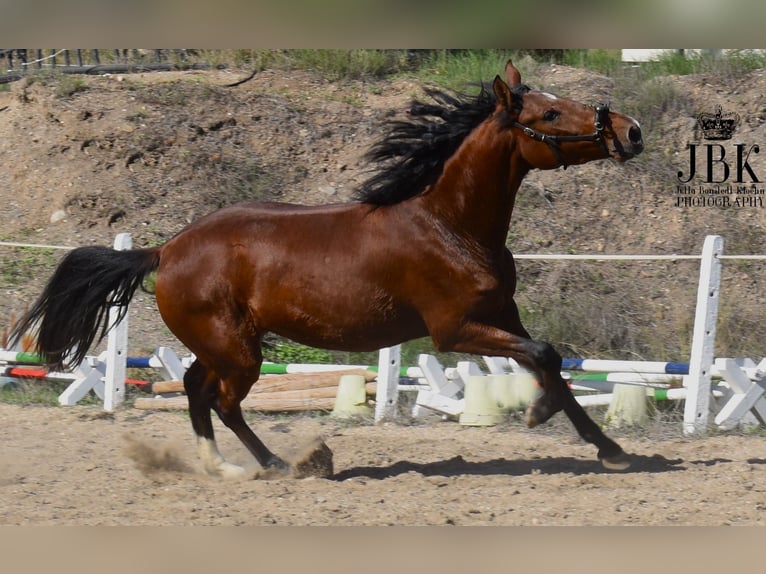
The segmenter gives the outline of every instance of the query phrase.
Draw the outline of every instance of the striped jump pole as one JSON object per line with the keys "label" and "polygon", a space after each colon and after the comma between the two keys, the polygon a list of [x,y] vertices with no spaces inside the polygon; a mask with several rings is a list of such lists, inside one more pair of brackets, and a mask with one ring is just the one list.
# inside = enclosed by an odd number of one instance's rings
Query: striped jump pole
{"label": "striped jump pole", "polygon": [[609,392],[617,384],[636,385],[657,388],[666,388],[672,386],[677,386],[681,379],[679,375],[652,373],[620,372],[612,373],[565,373],[564,377],[573,391],[587,391],[591,390]]}
{"label": "striped jump pole", "polygon": [[[657,401],[672,400],[686,400],[688,393],[687,388],[666,388],[668,389],[647,387],[647,397]],[[613,401],[614,394],[610,392],[588,395],[582,395],[576,397],[577,402],[583,406],[607,406]],[[713,397],[719,398],[724,396],[724,393],[718,390],[712,390]]]}
{"label": "striped jump pole", "polygon": [[0,350],[0,362],[33,365],[40,365],[44,363],[44,361],[42,357],[33,353]]}
{"label": "striped jump pole", "polygon": [[573,370],[591,372],[620,372],[677,375],[689,375],[689,363],[671,362],[641,361],[603,360],[597,359],[563,359],[562,364],[562,371],[568,371]]}

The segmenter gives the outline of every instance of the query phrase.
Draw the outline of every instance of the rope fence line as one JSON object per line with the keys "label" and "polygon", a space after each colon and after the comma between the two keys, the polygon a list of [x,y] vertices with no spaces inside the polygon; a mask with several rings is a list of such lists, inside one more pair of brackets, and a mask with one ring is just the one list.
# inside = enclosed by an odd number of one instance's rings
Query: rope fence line
{"label": "rope fence line", "polygon": [[[523,260],[580,260],[603,261],[640,261],[645,260],[649,261],[660,260],[698,260],[702,259],[702,255],[678,255],[674,254],[664,255],[623,255],[617,254],[611,255],[583,254],[513,254],[514,259]],[[766,255],[756,254],[743,254],[741,255],[721,255],[716,258],[723,260],[766,260]]]}
{"label": "rope fence line", "polygon": [[606,261],[655,260],[700,260],[702,255],[636,255],[604,254],[513,254],[514,259],[521,260],[583,260]]}
{"label": "rope fence line", "polygon": [[32,244],[13,242],[0,242],[0,246],[10,247],[29,248],[49,249],[60,250],[72,250],[77,247],[71,246],[50,245],[44,244]]}

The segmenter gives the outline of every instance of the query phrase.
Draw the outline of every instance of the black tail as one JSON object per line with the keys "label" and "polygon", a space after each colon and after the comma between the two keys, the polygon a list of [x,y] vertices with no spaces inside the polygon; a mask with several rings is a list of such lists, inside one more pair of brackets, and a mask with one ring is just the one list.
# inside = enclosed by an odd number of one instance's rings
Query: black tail
{"label": "black tail", "polygon": [[114,325],[109,322],[109,309],[114,306],[119,307],[119,319],[123,318],[128,309],[128,304],[146,276],[159,266],[159,248],[121,251],[99,246],[89,246],[75,249],[67,254],[53,274],[40,297],[31,308],[15,325],[10,335],[11,344],[17,342],[24,333],[36,327],[37,331],[36,352],[45,358],[47,365],[53,369],[62,369],[66,363],[77,365],[82,362],[97,336],[99,343]]}

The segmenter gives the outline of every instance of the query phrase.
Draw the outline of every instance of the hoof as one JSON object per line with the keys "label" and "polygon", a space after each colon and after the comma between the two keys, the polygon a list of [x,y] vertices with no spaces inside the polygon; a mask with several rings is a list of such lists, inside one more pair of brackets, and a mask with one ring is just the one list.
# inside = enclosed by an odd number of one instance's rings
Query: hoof
{"label": "hoof", "polygon": [[223,461],[216,468],[211,474],[217,475],[227,480],[236,480],[242,478],[246,473],[246,469],[238,465]]}
{"label": "hoof", "polygon": [[530,405],[526,410],[525,417],[526,415],[526,423],[528,428],[534,428],[540,424],[538,420],[532,405]]}
{"label": "hoof", "polygon": [[246,474],[246,470],[241,466],[227,462],[222,456],[218,450],[215,439],[198,436],[197,439],[200,459],[204,469],[208,475],[221,477],[225,479],[236,479],[240,478]]}
{"label": "hoof", "polygon": [[545,404],[539,401],[537,401],[529,405],[526,411],[526,420],[528,428],[533,428],[544,423],[552,417],[555,411],[551,409]]}
{"label": "hoof", "polygon": [[279,457],[274,454],[268,461],[265,468],[286,471],[290,469],[290,465]]}
{"label": "hoof", "polygon": [[603,467],[609,470],[618,471],[622,471],[627,469],[630,467],[631,463],[629,456],[624,451],[620,451],[617,455],[605,457],[599,456],[599,458]]}
{"label": "hoof", "polygon": [[292,469],[290,465],[274,454],[267,462],[262,469],[255,472],[252,479],[261,480],[276,480],[286,478],[291,475]]}

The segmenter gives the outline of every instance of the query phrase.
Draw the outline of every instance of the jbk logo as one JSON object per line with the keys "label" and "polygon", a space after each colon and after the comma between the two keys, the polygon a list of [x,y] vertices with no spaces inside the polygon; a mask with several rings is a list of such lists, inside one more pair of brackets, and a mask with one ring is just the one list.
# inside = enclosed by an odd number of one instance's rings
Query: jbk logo
{"label": "jbk logo", "polygon": [[[749,162],[751,155],[759,153],[759,145],[738,144],[731,146],[726,146],[720,143],[707,143],[703,144],[689,144],[689,166],[687,174],[682,169],[678,173],[678,179],[683,185],[691,182],[698,170],[698,164],[702,164],[699,171],[703,174],[705,183],[726,183],[733,177],[732,183],[757,183],[761,181]],[[740,116],[733,112],[724,112],[719,104],[714,113],[701,112],[697,117],[696,129],[701,132],[704,139],[710,141],[730,140],[740,122]]]}
{"label": "jbk logo", "polygon": [[[759,145],[738,144],[728,148],[720,144],[689,144],[689,164],[688,175],[682,169],[678,173],[678,178],[681,183],[689,183],[697,174],[698,155],[702,157],[705,164],[701,170],[704,174],[705,183],[723,183],[728,182],[730,177],[734,176],[733,183],[740,183],[750,182],[757,183],[761,181],[749,163],[752,154],[759,154]],[[732,154],[735,159],[731,160]]]}

